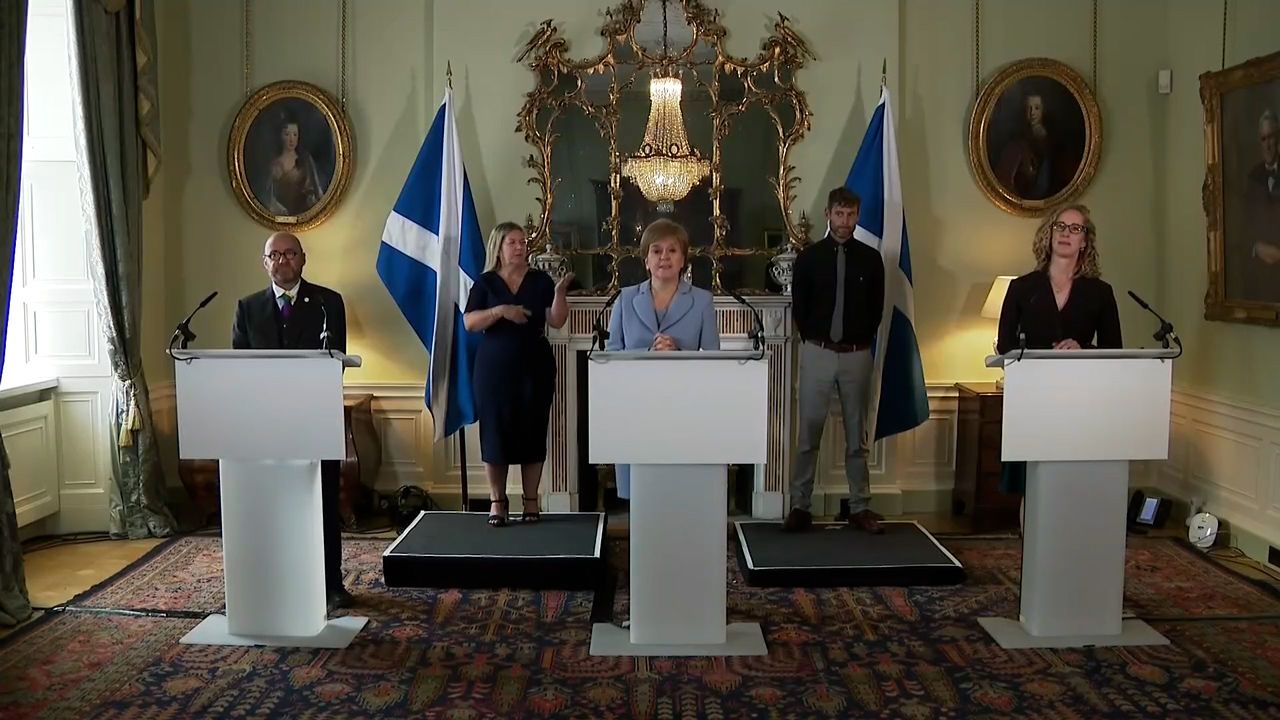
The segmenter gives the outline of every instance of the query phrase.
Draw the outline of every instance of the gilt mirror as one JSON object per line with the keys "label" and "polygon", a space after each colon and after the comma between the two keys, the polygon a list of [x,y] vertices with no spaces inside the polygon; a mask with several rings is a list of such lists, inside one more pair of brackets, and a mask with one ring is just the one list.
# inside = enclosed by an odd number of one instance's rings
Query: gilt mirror
{"label": "gilt mirror", "polygon": [[525,162],[539,191],[539,214],[530,217],[527,229],[536,265],[574,272],[574,294],[602,295],[645,278],[638,242],[645,226],[662,216],[680,222],[690,232],[690,280],[717,293],[730,289],[750,293],[779,292],[779,271],[770,260],[806,244],[809,228],[806,218],[794,218],[791,209],[799,179],[789,162],[790,152],[808,131],[811,114],[804,94],[795,84],[795,75],[813,55],[781,13],[754,58],[737,58],[726,53],[720,13],[697,0],[627,0],[605,12],[603,52],[591,58],[574,59],[551,19],[539,25],[518,59],[534,72],[535,82],[519,114],[518,128],[533,149]]}

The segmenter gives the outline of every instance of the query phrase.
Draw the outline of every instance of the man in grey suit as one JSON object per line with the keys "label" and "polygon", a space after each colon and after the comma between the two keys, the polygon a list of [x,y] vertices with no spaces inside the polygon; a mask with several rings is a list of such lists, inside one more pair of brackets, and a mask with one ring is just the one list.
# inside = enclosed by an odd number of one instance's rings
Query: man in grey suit
{"label": "man in grey suit", "polygon": [[845,432],[845,468],[849,489],[850,526],[869,533],[882,533],[881,516],[869,509],[870,494],[865,423],[873,364],[871,349],[880,324],[884,300],[885,276],[880,252],[853,238],[860,210],[860,197],[842,186],[830,191],[825,213],[831,229],[826,237],[802,250],[796,258],[793,275],[792,314],[802,341],[799,350],[798,444],[791,480],[791,508],[782,529],[799,533],[812,525],[810,505],[819,448],[833,390],[839,395]]}

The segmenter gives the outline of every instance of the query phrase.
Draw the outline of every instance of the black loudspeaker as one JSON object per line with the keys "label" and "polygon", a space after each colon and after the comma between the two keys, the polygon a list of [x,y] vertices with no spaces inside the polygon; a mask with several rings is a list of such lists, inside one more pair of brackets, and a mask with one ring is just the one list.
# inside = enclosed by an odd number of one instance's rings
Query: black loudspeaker
{"label": "black loudspeaker", "polygon": [[435,504],[424,490],[416,486],[406,485],[401,487],[393,497],[391,502],[390,513],[393,523],[401,533],[416,519],[420,511],[431,510],[435,509]]}
{"label": "black loudspeaker", "polygon": [[1140,490],[1135,490],[1129,503],[1128,510],[1128,525],[1131,530],[1144,531],[1150,529],[1163,528],[1167,521],[1173,502],[1168,498],[1156,496],[1149,496]]}

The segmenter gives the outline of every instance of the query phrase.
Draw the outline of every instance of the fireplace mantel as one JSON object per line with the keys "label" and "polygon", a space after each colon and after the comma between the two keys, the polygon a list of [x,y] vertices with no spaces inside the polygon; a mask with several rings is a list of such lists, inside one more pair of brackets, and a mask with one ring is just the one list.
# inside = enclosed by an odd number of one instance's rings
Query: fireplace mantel
{"label": "fireplace mantel", "polygon": [[[593,324],[608,299],[604,297],[569,297],[569,318],[564,327],[549,333],[557,368],[557,383],[549,433],[548,456],[542,483],[547,509],[553,511],[575,511],[579,508],[578,449],[579,423],[588,421],[577,413],[578,395],[586,390],[579,387],[576,353],[587,353],[593,342]],[[789,296],[767,295],[746,298],[760,313],[764,328],[765,347],[769,360],[769,396],[770,416],[767,463],[755,468],[751,513],[756,518],[781,518],[784,510],[784,495],[790,468],[790,444],[793,391],[792,372],[793,343]],[[755,323],[751,312],[731,297],[718,295],[714,301],[723,349],[752,349],[748,333]],[[601,318],[607,328],[611,308]]]}

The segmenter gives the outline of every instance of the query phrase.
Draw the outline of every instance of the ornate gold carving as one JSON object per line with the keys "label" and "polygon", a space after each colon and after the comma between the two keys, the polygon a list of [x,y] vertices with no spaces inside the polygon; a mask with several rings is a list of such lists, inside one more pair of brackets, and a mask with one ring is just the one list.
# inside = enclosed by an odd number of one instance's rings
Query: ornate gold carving
{"label": "ornate gold carving", "polygon": [[[658,0],[625,0],[607,11],[600,33],[607,45],[598,56],[577,60],[568,57],[568,45],[550,19],[541,22],[517,59],[536,75],[536,82],[519,113],[516,129],[534,149],[523,162],[533,173],[528,182],[538,187],[540,212],[527,226],[532,250],[543,248],[550,240],[551,214],[557,183],[550,168],[556,141],[555,121],[571,108],[578,108],[594,123],[608,147],[610,214],[600,228],[610,242],[595,248],[560,249],[567,255],[601,255],[609,258],[610,284],[596,293],[609,294],[619,286],[619,265],[625,257],[638,257],[638,248],[621,246],[619,237],[623,155],[618,146],[619,98],[643,72],[663,67],[692,72],[696,67],[712,67],[710,82],[695,80],[711,94],[712,132],[710,187],[714,236],[711,246],[690,248],[690,258],[703,255],[712,259],[714,291],[722,291],[720,275],[724,256],[769,255],[806,245],[811,227],[803,213],[794,221],[791,210],[799,180],[790,161],[791,150],[808,133],[812,115],[805,95],[794,83],[794,73],[816,57],[781,12],[759,53],[751,59],[732,56],[724,49],[725,27],[719,23],[720,13],[698,0],[672,1],[682,9],[693,38],[687,46],[672,48],[666,61],[637,42],[635,30],[646,2]],[[720,144],[729,131],[731,119],[756,103],[766,110],[778,133],[778,174],[768,179],[784,218],[787,243],[783,248],[735,248],[727,246],[728,220],[720,211],[723,180]],[[594,104],[586,95],[587,79],[596,74],[610,77],[606,101]],[[721,96],[720,78],[731,74],[741,79],[745,88],[743,98],[730,102]],[[615,71],[623,62],[637,66],[636,76],[620,80]],[[715,61],[697,61],[693,55],[700,46],[714,49]]]}

